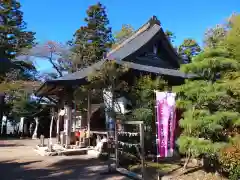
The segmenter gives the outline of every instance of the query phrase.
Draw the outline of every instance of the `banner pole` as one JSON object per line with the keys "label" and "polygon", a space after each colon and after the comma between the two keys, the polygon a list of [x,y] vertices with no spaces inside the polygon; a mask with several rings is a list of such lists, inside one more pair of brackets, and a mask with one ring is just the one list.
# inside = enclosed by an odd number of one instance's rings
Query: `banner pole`
{"label": "banner pole", "polygon": [[156,142],[157,154],[156,159],[157,157],[157,168],[158,168],[157,172],[157,176],[158,180],[160,180],[159,171],[160,166],[159,163],[159,156],[158,158],[159,154],[159,147],[158,149],[159,143],[158,130],[158,126],[157,111],[157,104],[156,102],[155,109],[155,116],[156,130]]}
{"label": "banner pole", "polygon": [[159,171],[160,167],[159,162],[159,154],[160,156],[159,148],[159,144],[158,129],[158,111],[157,113],[158,109],[157,110],[158,106],[156,93],[158,93],[156,92],[158,91],[154,90],[155,100],[156,100],[155,104],[154,108],[155,106],[155,116],[156,132],[156,142],[157,154],[156,156],[157,160],[156,158],[157,164],[157,169],[158,167],[157,174],[157,179],[160,180],[160,176]]}

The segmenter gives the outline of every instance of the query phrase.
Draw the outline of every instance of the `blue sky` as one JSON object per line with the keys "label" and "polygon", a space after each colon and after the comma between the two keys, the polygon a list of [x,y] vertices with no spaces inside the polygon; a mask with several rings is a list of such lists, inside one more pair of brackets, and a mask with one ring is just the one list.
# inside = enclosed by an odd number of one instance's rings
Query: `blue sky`
{"label": "blue sky", "polygon": [[[196,39],[201,45],[205,30],[217,24],[223,22],[232,12],[240,12],[240,0],[161,0],[101,0],[100,2],[106,6],[108,15],[113,32],[120,29],[122,24],[131,24],[136,29],[146,22],[151,16],[156,15],[161,22],[164,29],[168,29],[175,33],[176,37],[175,45],[178,45],[186,38],[190,37]],[[20,0],[24,14],[24,19],[28,25],[28,29],[36,32],[37,41],[42,42],[49,40],[64,42],[71,39],[75,30],[79,28],[83,23],[87,8],[99,1],[93,0],[33,0]],[[50,69],[50,65],[43,61],[38,62],[38,68],[41,70],[46,70]]]}

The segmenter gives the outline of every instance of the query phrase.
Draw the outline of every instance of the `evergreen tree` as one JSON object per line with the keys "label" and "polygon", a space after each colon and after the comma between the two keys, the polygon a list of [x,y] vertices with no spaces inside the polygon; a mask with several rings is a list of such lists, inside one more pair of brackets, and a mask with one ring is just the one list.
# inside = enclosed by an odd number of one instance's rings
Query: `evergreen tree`
{"label": "evergreen tree", "polygon": [[[240,56],[232,52],[237,52],[237,46],[232,46],[239,41],[239,18],[236,20],[226,34],[225,38],[219,41],[215,46],[206,48],[189,64],[184,65],[181,67],[183,71],[196,74],[203,79],[201,80],[189,80],[183,85],[175,88],[179,96],[178,107],[185,109],[180,125],[183,129],[182,134],[178,140],[179,147],[181,152],[186,154],[188,158],[201,156],[215,158],[218,156],[219,150],[227,144],[230,143],[232,138],[238,137],[240,124],[240,95],[239,91],[240,87],[239,79],[240,65]],[[187,165],[187,160],[185,166]]]}
{"label": "evergreen tree", "polygon": [[181,63],[190,63],[192,60],[192,58],[200,53],[201,49],[197,42],[194,39],[188,38],[187,39],[186,38],[180,46],[179,45],[178,51],[179,55],[183,58],[184,61]]}
{"label": "evergreen tree", "polygon": [[[31,80],[35,80],[34,76],[36,72],[34,65],[30,62],[23,59],[19,59],[19,56],[23,53],[25,49],[31,48],[34,44],[34,37],[35,33],[26,30],[26,24],[23,19],[23,13],[20,8],[21,8],[20,2],[16,0],[6,1],[8,0],[2,0],[0,3],[0,65],[0,92],[7,93],[6,99],[8,104],[5,105],[9,107],[9,102],[14,98],[16,98],[21,88],[20,87],[24,84],[21,80],[27,81]],[[3,111],[5,108],[0,108],[0,127],[1,127]],[[25,92],[28,89],[24,89]],[[16,88],[11,88],[14,86]]]}
{"label": "evergreen tree", "polygon": [[73,46],[74,46],[73,50],[74,54],[73,62],[75,65],[76,69],[82,68],[90,65],[101,60],[111,48],[113,41],[111,30],[112,29],[108,27],[109,23],[105,8],[101,3],[97,3],[96,5],[93,5],[88,8],[87,13],[87,17],[85,18],[86,26],[82,26],[79,30],[76,31],[75,36],[74,34],[75,39],[73,42]]}
{"label": "evergreen tree", "polygon": [[133,114],[134,118],[140,121],[144,121],[145,125],[151,128],[152,124],[156,122],[153,121],[155,113],[154,110],[155,103],[154,90],[157,90],[162,91],[166,90],[167,85],[165,81],[159,77],[153,80],[151,76],[143,76],[138,79],[137,79],[135,84],[133,86],[131,94],[133,97],[131,98],[136,100],[135,105],[133,112]]}
{"label": "evergreen tree", "polygon": [[23,12],[20,10],[21,6],[19,1],[15,0],[8,1],[4,0],[0,2],[0,52],[1,62],[0,73],[5,73],[11,66],[10,60],[13,60],[15,57],[20,55],[23,49],[27,48],[31,48],[34,43],[34,35],[36,34],[30,31],[26,31],[26,24],[23,20]]}
{"label": "evergreen tree", "polygon": [[[123,74],[127,73],[128,69],[127,65],[124,64],[120,66],[113,60],[108,60],[102,65],[100,69],[96,69],[93,73],[89,75],[88,79],[90,83],[91,84],[87,86],[90,87],[96,91],[100,91],[102,96],[102,92],[104,92],[104,90],[107,90],[111,92],[112,96],[112,103],[116,103],[116,98],[118,97],[117,92],[121,92],[125,90],[126,90],[127,86],[126,87],[126,82],[121,79],[121,78],[123,75]],[[113,107],[113,104],[111,105],[112,104],[108,105]],[[113,114],[113,109],[111,109],[111,110]]]}
{"label": "evergreen tree", "polygon": [[[171,43],[173,47],[176,52],[178,51],[177,45],[176,47],[174,44],[173,44],[176,39],[176,38],[175,34],[171,31],[170,30],[166,30],[165,33],[165,35],[170,43],[170,45]],[[180,60],[179,64],[180,64],[183,62]]]}
{"label": "evergreen tree", "polygon": [[240,37],[239,39],[240,33],[240,15],[231,15],[229,22],[230,20],[229,26],[231,29],[231,30],[226,38],[226,44],[228,49],[234,57],[236,60],[237,58],[239,62],[240,60]]}
{"label": "evergreen tree", "polygon": [[114,37],[115,41],[116,44],[122,41],[134,33],[134,29],[131,25],[127,24],[123,24],[121,29],[118,31],[114,33]]}
{"label": "evergreen tree", "polygon": [[[86,25],[81,27],[75,32],[74,36],[74,40],[67,42],[72,47],[70,56],[71,62],[71,67],[73,72],[78,70],[89,66],[103,59],[106,54],[112,46],[113,40],[111,29],[108,25],[109,25],[109,21],[106,12],[105,7],[101,3],[97,3],[97,4],[90,6],[87,11],[87,16],[85,19]],[[95,77],[100,74],[97,73],[89,79],[90,83],[89,85],[83,86],[77,89],[74,94],[75,98],[78,99],[78,105],[86,109],[87,101],[87,97],[90,91],[91,93],[92,99],[101,99],[102,97],[101,91],[104,84],[101,78],[97,78]],[[97,87],[95,84],[96,84],[101,85]],[[100,84],[97,83],[101,81]]]}
{"label": "evergreen tree", "polygon": [[175,34],[171,31],[170,30],[166,30],[165,33],[166,36],[171,43],[173,43],[174,42],[176,38]]}

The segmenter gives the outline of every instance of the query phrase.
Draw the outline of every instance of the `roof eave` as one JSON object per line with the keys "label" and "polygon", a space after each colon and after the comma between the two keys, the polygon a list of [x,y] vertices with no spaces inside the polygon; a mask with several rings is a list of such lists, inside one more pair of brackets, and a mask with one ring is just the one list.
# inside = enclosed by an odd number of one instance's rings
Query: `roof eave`
{"label": "roof eave", "polygon": [[40,97],[41,97],[41,90],[45,87],[47,82],[44,82],[36,91],[34,94],[35,96]]}

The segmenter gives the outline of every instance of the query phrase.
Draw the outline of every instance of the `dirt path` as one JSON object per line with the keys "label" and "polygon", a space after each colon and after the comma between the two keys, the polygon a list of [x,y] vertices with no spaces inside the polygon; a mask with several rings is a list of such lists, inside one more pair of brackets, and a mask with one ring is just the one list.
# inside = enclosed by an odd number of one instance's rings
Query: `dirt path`
{"label": "dirt path", "polygon": [[44,157],[37,155],[33,149],[39,141],[31,140],[0,140],[0,180],[34,180],[38,179],[75,180],[128,180],[128,178],[118,175],[106,176],[100,175],[101,172],[106,171],[106,165],[96,159],[89,159],[86,155],[76,156],[66,156]]}

